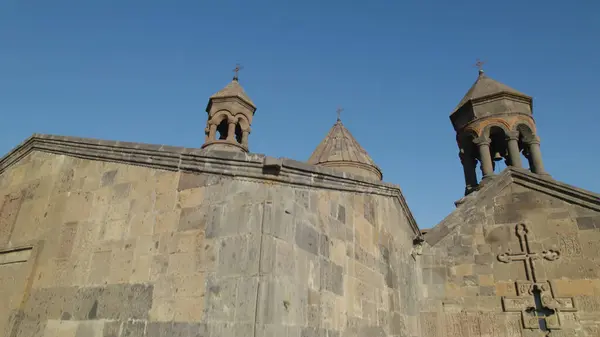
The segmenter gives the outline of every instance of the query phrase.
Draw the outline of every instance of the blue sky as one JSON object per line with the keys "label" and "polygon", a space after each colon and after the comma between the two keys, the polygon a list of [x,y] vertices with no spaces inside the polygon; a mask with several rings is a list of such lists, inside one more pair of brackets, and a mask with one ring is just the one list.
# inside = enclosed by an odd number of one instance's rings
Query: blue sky
{"label": "blue sky", "polygon": [[160,1],[150,0],[30,1],[4,0],[0,7],[0,153],[5,153],[35,132],[107,139],[197,147],[203,144],[207,98],[229,82],[236,62],[244,65],[239,80],[258,107],[249,141],[252,152],[306,160],[336,120],[336,107],[345,107],[341,119],[382,169],[385,181],[399,184],[421,228],[432,227],[454,209],[453,202],[463,196],[464,182],[453,131],[448,116],[477,77],[475,58],[485,59],[487,75],[534,97],[534,109],[546,168],[556,179],[600,193],[598,136],[600,108],[597,103],[600,92],[597,77],[600,72],[600,1],[381,1],[258,1]]}

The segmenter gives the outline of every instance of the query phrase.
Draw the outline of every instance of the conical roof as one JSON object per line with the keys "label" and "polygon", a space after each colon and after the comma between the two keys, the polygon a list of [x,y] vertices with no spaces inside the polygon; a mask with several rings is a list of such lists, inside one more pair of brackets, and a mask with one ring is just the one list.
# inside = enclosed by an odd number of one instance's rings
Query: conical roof
{"label": "conical roof", "polygon": [[524,94],[518,91],[485,75],[484,71],[480,71],[477,79],[465,95],[460,102],[452,112],[452,114],[460,108],[469,101],[482,98],[500,93],[507,93],[516,95],[531,99],[531,97]]}
{"label": "conical roof", "polygon": [[224,98],[235,97],[239,98],[247,103],[253,107],[256,108],[253,102],[245,92],[243,88],[239,83],[236,77],[232,81],[222,89],[216,93],[211,96],[210,99],[219,98]]}
{"label": "conical roof", "polygon": [[381,180],[382,176],[381,170],[377,166],[365,150],[357,141],[343,124],[339,118],[326,136],[317,147],[309,158],[308,163],[313,165],[317,165],[335,168],[344,171],[365,176],[369,176]]}

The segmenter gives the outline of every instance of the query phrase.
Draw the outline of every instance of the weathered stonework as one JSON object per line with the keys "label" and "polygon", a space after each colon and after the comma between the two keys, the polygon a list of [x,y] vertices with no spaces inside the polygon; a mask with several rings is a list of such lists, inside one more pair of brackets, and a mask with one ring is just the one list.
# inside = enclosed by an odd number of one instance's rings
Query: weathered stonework
{"label": "weathered stonework", "polygon": [[0,161],[0,302],[10,304],[0,308],[0,336],[104,336],[419,336],[418,263],[412,256],[413,239],[420,235],[398,187],[325,168],[242,153],[226,153],[35,135]]}
{"label": "weathered stonework", "polygon": [[[600,254],[595,248],[600,232],[594,225],[600,213],[600,198],[596,195],[554,181],[550,181],[521,170],[509,169],[478,192],[465,198],[454,212],[425,235],[426,242],[422,259],[423,300],[421,317],[422,337],[455,336],[546,336],[596,336],[600,322],[600,303],[597,298],[600,287]],[[431,323],[432,317],[436,317],[437,324]],[[449,331],[444,335],[439,329]]]}

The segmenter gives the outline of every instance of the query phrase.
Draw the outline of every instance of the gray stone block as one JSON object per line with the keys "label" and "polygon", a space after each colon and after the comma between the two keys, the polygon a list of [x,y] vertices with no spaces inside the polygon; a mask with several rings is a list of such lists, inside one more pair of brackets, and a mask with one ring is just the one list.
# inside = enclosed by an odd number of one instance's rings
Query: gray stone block
{"label": "gray stone block", "polygon": [[325,259],[321,259],[320,264],[320,271],[321,275],[320,282],[320,288],[323,290],[327,290],[339,295],[344,295],[343,280],[343,268],[340,266],[330,261]]}
{"label": "gray stone block", "polygon": [[[105,321],[103,331],[103,337],[119,337],[121,322],[117,321]],[[148,337],[153,337],[149,335],[148,335]]]}
{"label": "gray stone block", "polygon": [[[124,321],[122,328],[121,337],[144,337],[145,330],[146,326],[146,322],[144,321],[126,321],[125,323]],[[92,336],[91,334],[87,336]]]}
{"label": "gray stone block", "polygon": [[[198,229],[202,230],[206,228],[206,225],[209,211],[213,216],[212,212],[217,212],[221,210],[221,208],[215,209],[202,205],[197,207],[184,208],[181,210],[179,223],[178,224],[178,230],[181,231],[194,230]],[[218,226],[220,222],[215,225]]]}
{"label": "gray stone block", "polygon": [[327,236],[327,235],[322,234],[320,235],[319,236],[319,255],[320,255],[325,258],[328,259],[330,255],[330,250],[331,242]]}
{"label": "gray stone block", "polygon": [[256,275],[258,272],[258,268],[260,256],[260,238],[256,235],[248,234],[241,236],[236,236],[223,238],[218,241],[218,273],[220,276],[231,275]]}
{"label": "gray stone block", "polygon": [[318,255],[319,233],[305,222],[296,222],[296,228],[295,241],[298,247],[308,252],[313,254]]}
{"label": "gray stone block", "polygon": [[113,184],[118,170],[112,170],[104,173],[101,178],[101,187],[107,186]]}

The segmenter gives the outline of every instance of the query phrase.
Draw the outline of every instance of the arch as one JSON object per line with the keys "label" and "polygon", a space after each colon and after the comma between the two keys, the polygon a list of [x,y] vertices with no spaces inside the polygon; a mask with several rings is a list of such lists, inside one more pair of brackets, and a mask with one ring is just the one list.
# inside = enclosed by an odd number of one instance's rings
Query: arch
{"label": "arch", "polygon": [[514,131],[518,132],[519,136],[519,140],[524,141],[534,139],[536,135],[534,130],[536,129],[532,128],[530,124],[524,121],[520,121],[514,125]]}
{"label": "arch", "polygon": [[249,122],[246,117],[245,115],[241,114],[235,114],[236,122],[240,127],[242,131],[248,131],[250,126]]}
{"label": "arch", "polygon": [[508,129],[502,124],[498,125],[494,124],[488,126],[486,131],[487,135],[490,140],[490,153],[492,160],[492,166],[495,171],[500,171],[504,168],[501,166],[508,166],[509,161],[508,146],[508,136],[510,133]]}
{"label": "arch", "polygon": [[231,114],[228,110],[220,110],[217,112],[210,118],[213,123],[217,125],[218,125],[223,121],[221,120],[226,119],[230,118]]}
{"label": "arch", "polygon": [[500,122],[501,121],[490,121],[490,123],[489,123],[483,127],[483,130],[481,134],[485,137],[491,139],[491,135],[492,131],[501,130],[504,134],[505,136],[509,134],[510,130],[509,124],[504,121]]}

